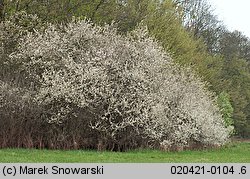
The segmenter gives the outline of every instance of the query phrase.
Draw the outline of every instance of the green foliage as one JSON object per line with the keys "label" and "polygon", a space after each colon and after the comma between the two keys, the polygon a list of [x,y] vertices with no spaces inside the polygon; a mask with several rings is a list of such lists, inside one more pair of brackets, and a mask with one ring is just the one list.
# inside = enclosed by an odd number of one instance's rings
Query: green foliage
{"label": "green foliage", "polygon": [[245,131],[250,131],[248,117],[247,115],[249,110],[248,106],[250,97],[249,84],[250,86],[250,74],[248,69],[248,65],[245,59],[233,58],[230,61],[228,58],[228,60],[224,62],[223,69],[221,76],[221,78],[224,82],[224,89],[227,89],[228,93],[230,96],[234,110],[233,115],[234,123],[236,131],[236,134],[246,137],[250,134],[249,133]]}
{"label": "green foliage", "polygon": [[218,99],[218,104],[222,112],[223,118],[225,122],[226,127],[231,126],[232,126],[234,122],[233,121],[232,116],[233,112],[233,108],[230,102],[230,98],[228,93],[224,92],[223,92],[219,94]]}

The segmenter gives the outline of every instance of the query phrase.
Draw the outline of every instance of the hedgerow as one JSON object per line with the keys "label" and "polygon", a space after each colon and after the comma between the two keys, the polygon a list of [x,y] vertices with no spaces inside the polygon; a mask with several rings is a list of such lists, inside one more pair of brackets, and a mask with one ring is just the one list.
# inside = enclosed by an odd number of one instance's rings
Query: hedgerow
{"label": "hedgerow", "polygon": [[[30,31],[18,41],[18,48],[9,55],[12,64],[22,64],[18,67],[18,71],[25,71],[24,75],[27,87],[25,93],[18,93],[19,99],[26,95],[35,108],[33,117],[27,118],[36,131],[31,135],[32,147],[63,148],[92,148],[102,150],[125,150],[144,147],[161,148],[165,150],[191,147],[198,144],[204,146],[221,146],[227,141],[232,128],[225,125],[214,95],[205,88],[206,84],[199,79],[190,69],[181,67],[173,62],[171,58],[154,39],[148,35],[147,28],[140,27],[125,36],[118,34],[112,25],[107,25],[103,27],[98,26],[86,20],[75,20],[65,25],[57,25],[48,24],[44,30],[38,30]],[[0,88],[4,91],[5,87],[3,82]],[[21,123],[19,127],[26,128],[25,124]],[[2,121],[9,121],[6,116]],[[1,127],[2,132],[8,128]],[[36,142],[38,137],[41,142]],[[4,105],[0,108],[5,109]]]}

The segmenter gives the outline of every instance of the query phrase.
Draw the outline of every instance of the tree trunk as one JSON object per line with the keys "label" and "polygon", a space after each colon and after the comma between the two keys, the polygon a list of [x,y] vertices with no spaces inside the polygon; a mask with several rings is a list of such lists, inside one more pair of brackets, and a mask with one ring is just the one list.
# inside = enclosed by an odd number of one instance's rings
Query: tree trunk
{"label": "tree trunk", "polygon": [[4,0],[0,0],[0,20],[1,22],[4,18]]}

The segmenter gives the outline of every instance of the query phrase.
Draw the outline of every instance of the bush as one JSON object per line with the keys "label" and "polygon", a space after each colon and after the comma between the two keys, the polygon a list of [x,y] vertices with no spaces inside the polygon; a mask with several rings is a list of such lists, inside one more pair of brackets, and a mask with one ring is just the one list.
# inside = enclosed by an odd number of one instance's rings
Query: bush
{"label": "bush", "polygon": [[39,121],[39,116],[41,113],[40,109],[37,107],[32,99],[32,96],[30,92],[19,88],[13,87],[0,80],[0,127],[1,125],[0,134],[0,148],[7,147],[32,147],[34,146],[32,138],[38,133],[42,132],[41,126],[41,121]]}
{"label": "bush", "polygon": [[[86,21],[73,21],[65,26],[58,27],[50,25],[42,32],[37,31],[28,33],[19,43],[17,51],[11,54],[12,63],[21,63],[21,69],[27,72],[26,78],[34,84],[34,93],[33,102],[43,111],[40,117],[41,121],[38,125],[45,124],[46,128],[41,131],[38,126],[37,136],[42,136],[46,138],[44,147],[55,148],[89,148],[115,150],[125,150],[133,148],[146,147],[162,148],[167,149],[190,146],[194,144],[209,145],[223,145],[229,137],[230,128],[226,128],[218,107],[215,105],[216,101],[212,94],[205,89],[205,84],[189,70],[176,65],[173,61],[153,39],[149,37],[146,28],[139,28],[125,37],[117,34],[116,29],[111,26],[100,27]],[[57,132],[45,134],[55,128]],[[54,135],[53,139],[49,139],[45,137]]]}

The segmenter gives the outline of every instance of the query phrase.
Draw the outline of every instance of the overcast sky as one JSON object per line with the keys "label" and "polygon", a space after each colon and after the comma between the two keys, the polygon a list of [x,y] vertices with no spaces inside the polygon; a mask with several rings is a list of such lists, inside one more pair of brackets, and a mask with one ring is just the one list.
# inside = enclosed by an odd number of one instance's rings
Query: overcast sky
{"label": "overcast sky", "polygon": [[237,30],[243,32],[243,34],[249,37],[250,39],[250,0],[209,0],[211,4],[215,10],[215,14],[218,15],[219,20],[222,20],[226,26],[227,26],[230,31]]}

